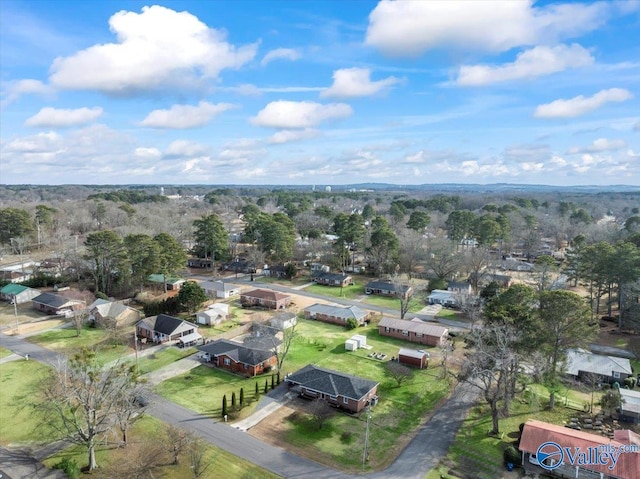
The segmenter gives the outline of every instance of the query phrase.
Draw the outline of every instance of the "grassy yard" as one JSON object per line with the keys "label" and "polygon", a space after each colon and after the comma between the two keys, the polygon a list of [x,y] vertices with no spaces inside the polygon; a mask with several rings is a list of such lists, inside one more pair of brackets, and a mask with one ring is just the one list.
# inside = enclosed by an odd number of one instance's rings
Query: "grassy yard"
{"label": "grassy yard", "polygon": [[85,326],[78,337],[75,328],[66,328],[47,331],[28,338],[29,341],[55,351],[63,353],[67,353],[78,350],[84,347],[95,350],[99,359],[106,363],[120,358],[134,352],[133,348],[122,344],[116,344],[111,340],[107,331],[101,329]]}
{"label": "grassy yard", "polygon": [[364,295],[364,286],[357,282],[354,285],[346,286],[342,288],[330,286],[313,284],[308,286],[303,290],[306,292],[331,297],[349,299],[355,299],[363,295]]}
{"label": "grassy yard", "polygon": [[58,438],[53,432],[44,425],[45,421],[37,404],[38,398],[38,386],[41,381],[49,372],[49,368],[34,361],[19,360],[5,363],[0,366],[0,386],[2,405],[0,409],[0,444],[3,446],[37,442],[42,443],[50,442]]}
{"label": "grassy yard", "polygon": [[0,348],[0,358],[6,357],[12,354],[12,351],[8,349],[1,347]]}
{"label": "grassy yard", "polygon": [[443,308],[436,316],[436,317],[441,318],[453,320],[461,320],[458,314],[454,311],[449,309]]}
{"label": "grassy yard", "polygon": [[181,359],[197,352],[197,348],[185,348],[169,347],[157,353],[152,353],[152,354],[139,359],[138,364],[138,368],[141,374],[146,374],[161,368]]}
{"label": "grassy yard", "polygon": [[[374,295],[366,295],[363,301],[364,304],[370,304],[382,307],[391,309],[400,310],[400,303],[399,299],[393,297],[389,297]],[[425,304],[421,299],[417,298],[413,299],[409,306],[409,313],[416,313],[424,308]]]}
{"label": "grassy yard", "polygon": [[[164,437],[164,427],[160,421],[148,416],[145,416],[135,423],[129,439],[129,445],[123,449],[112,446],[104,446],[97,448],[96,457],[100,470],[108,473],[110,466],[114,463],[122,464],[135,458],[136,454],[144,454],[144,444],[159,445],[159,439]],[[228,479],[241,479],[249,477],[260,479],[274,479],[278,476],[214,446],[207,446],[204,463],[210,464],[200,479],[213,479],[221,477]],[[172,459],[166,450],[166,455],[162,453],[157,456],[158,467],[153,469],[153,477],[165,479],[191,479],[193,476],[188,455],[184,453],[180,455],[178,465],[171,464]],[[76,445],[44,460],[45,466],[52,467],[65,457],[75,461],[81,467],[87,466],[88,462],[86,450]]]}
{"label": "grassy yard", "polygon": [[156,392],[174,402],[215,419],[221,419],[222,405],[222,397],[226,394],[228,407],[231,407],[232,394],[234,391],[238,402],[240,395],[240,389],[244,388],[245,407],[240,411],[238,418],[242,418],[254,411],[257,404],[255,393],[255,386],[258,382],[259,395],[263,394],[266,379],[270,388],[271,382],[271,375],[269,374],[249,379],[234,375],[223,370],[204,366],[199,366],[189,372],[164,381],[156,387]]}

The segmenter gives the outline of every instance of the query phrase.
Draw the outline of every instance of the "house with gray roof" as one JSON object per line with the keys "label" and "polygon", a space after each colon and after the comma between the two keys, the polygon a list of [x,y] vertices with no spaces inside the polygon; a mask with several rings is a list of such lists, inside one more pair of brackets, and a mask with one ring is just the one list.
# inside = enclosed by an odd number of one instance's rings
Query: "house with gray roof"
{"label": "house with gray roof", "polygon": [[296,372],[286,376],[285,381],[289,386],[289,388],[299,392],[302,397],[314,399],[319,398],[326,401],[333,406],[357,413],[361,411],[370,403],[375,404],[378,399],[377,392],[378,382],[332,370],[322,368],[309,364]]}
{"label": "house with gray roof", "polygon": [[112,301],[101,299],[97,299],[87,308],[89,312],[89,321],[94,323],[101,324],[115,325],[117,327],[131,325],[140,320],[140,312],[137,310],[117,301]]}
{"label": "house with gray roof", "polygon": [[247,345],[224,339],[218,339],[198,348],[203,354],[203,359],[207,362],[236,374],[241,374],[249,377],[253,377],[268,371],[275,367],[277,363],[275,355],[273,351],[245,346]]}
{"label": "house with gray roof", "polygon": [[352,318],[356,320],[359,325],[364,325],[369,318],[371,313],[367,312],[356,306],[347,306],[349,307],[316,303],[304,309],[303,311],[306,318],[339,325],[346,326],[348,320]]}
{"label": "house with gray roof", "polygon": [[233,296],[240,295],[240,288],[231,284],[223,282],[224,281],[205,281],[198,283],[208,296],[221,299],[227,299]]}
{"label": "house with gray roof", "polygon": [[55,293],[45,292],[31,299],[33,308],[44,313],[52,315],[59,315],[85,308],[86,306],[84,301],[71,299]]}
{"label": "house with gray roof", "polygon": [[365,294],[369,294],[385,296],[392,296],[406,298],[410,296],[413,292],[413,288],[408,285],[398,284],[388,280],[377,280],[371,281],[365,286]]}
{"label": "house with gray roof", "polygon": [[322,271],[312,271],[311,278],[314,282],[318,284],[330,286],[341,287],[347,286],[353,284],[353,279],[350,275],[343,273],[334,273]]}
{"label": "house with gray roof", "polygon": [[401,339],[411,342],[432,346],[439,346],[446,338],[449,332],[448,328],[442,326],[436,323],[425,322],[418,318],[411,320],[398,319],[389,317],[383,317],[378,325],[380,335]]}
{"label": "house with gray roof", "polygon": [[589,375],[595,375],[603,382],[623,384],[623,381],[633,373],[629,359],[592,353],[592,352],[581,349],[573,349],[568,351],[565,366],[565,373],[578,379],[582,379]]}
{"label": "house with gray roof", "polygon": [[136,334],[138,338],[156,343],[162,343],[182,340],[182,342],[189,342],[196,341],[202,338],[197,331],[197,326],[193,324],[178,318],[163,314],[142,319],[136,325]]}

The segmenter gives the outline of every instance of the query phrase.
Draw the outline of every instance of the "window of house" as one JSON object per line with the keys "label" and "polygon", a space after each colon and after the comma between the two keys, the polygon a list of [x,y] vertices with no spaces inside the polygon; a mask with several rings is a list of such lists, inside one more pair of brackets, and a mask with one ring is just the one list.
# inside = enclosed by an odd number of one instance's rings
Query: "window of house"
{"label": "window of house", "polygon": [[402,333],[403,336],[408,336],[409,334],[407,330],[403,330]]}
{"label": "window of house", "polygon": [[619,379],[620,377],[620,373],[616,371],[614,371],[613,374],[613,378]]}
{"label": "window of house", "polygon": [[348,399],[347,397],[343,397],[343,402],[344,404],[348,404]]}
{"label": "window of house", "polygon": [[225,366],[226,365],[230,365],[230,359],[228,358],[224,358],[223,362]]}
{"label": "window of house", "polygon": [[390,332],[390,328],[389,327],[385,327],[385,332]]}
{"label": "window of house", "polygon": [[423,337],[423,334],[421,333],[416,333],[416,337]]}

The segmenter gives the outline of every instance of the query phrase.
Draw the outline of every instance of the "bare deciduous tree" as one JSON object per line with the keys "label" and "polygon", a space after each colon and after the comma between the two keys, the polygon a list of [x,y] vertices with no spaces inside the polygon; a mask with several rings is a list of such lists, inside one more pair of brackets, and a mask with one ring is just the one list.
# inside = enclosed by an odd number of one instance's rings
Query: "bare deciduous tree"
{"label": "bare deciduous tree", "polygon": [[179,462],[179,457],[189,446],[192,438],[188,431],[168,424],[165,431],[166,439],[166,447],[172,458],[172,464],[177,465]]}
{"label": "bare deciduous tree", "polygon": [[333,415],[334,411],[327,401],[319,397],[312,401],[310,408],[310,412],[311,418],[314,424],[318,430],[322,429],[327,420]]}
{"label": "bare deciduous tree", "polygon": [[396,361],[389,361],[386,365],[386,371],[389,376],[395,381],[398,388],[405,382],[412,378],[413,372],[410,368]]}
{"label": "bare deciduous tree", "polygon": [[191,471],[192,471],[194,479],[200,478],[213,463],[213,457],[207,458],[208,446],[203,439],[191,433],[190,437],[190,441],[187,447],[187,453],[189,458]]}

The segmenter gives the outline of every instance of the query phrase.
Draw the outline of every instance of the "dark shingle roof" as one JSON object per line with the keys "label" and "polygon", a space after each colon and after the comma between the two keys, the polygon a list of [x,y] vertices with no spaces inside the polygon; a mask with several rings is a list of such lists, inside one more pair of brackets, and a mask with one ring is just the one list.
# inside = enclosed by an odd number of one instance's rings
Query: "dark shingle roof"
{"label": "dark shingle roof", "polygon": [[260,349],[253,349],[245,346],[239,343],[223,339],[219,339],[199,347],[198,349],[211,355],[212,356],[225,355],[237,362],[253,366],[257,365],[267,360],[273,356],[273,352]]}
{"label": "dark shingle roof", "polygon": [[167,335],[172,335],[174,331],[185,322],[181,319],[164,314],[159,315],[154,317],[145,318],[143,321],[154,331]]}
{"label": "dark shingle roof", "polygon": [[295,383],[318,392],[324,393],[333,396],[341,396],[359,400],[375,387],[379,384],[377,382],[327,369],[324,369],[310,364],[286,377],[287,381]]}
{"label": "dark shingle roof", "polygon": [[81,302],[76,300],[72,300],[63,296],[54,293],[46,292],[39,295],[32,299],[32,301],[38,303],[46,305],[55,308],[60,307],[69,303],[74,304],[80,304]]}
{"label": "dark shingle roof", "polygon": [[410,286],[401,284],[395,284],[389,281],[379,280],[368,282],[365,289],[379,290],[396,292],[401,293],[407,293],[411,288]]}

